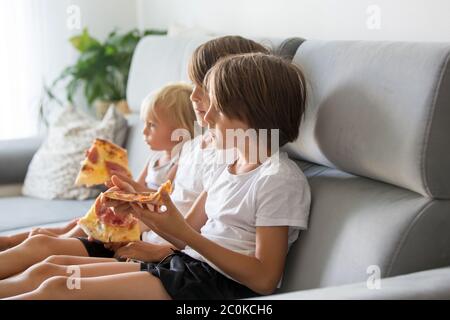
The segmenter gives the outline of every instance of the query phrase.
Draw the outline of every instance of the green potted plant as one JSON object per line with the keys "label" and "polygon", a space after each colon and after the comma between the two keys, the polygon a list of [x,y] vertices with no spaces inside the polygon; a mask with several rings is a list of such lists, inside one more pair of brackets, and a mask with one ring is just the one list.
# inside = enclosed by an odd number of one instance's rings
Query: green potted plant
{"label": "green potted plant", "polygon": [[80,54],[74,65],[68,66],[46,91],[50,99],[57,99],[53,91],[57,84],[64,80],[67,101],[73,104],[75,94],[82,89],[89,107],[94,107],[98,118],[102,118],[108,107],[113,103],[123,113],[130,112],[125,99],[129,71],[133,54],[138,42],[144,37],[148,35],[165,35],[166,31],[152,30],[146,30],[142,32],[137,29],[121,34],[116,31],[110,33],[103,43],[91,36],[86,28],[80,35],[75,36],[70,39],[71,44],[78,50]]}

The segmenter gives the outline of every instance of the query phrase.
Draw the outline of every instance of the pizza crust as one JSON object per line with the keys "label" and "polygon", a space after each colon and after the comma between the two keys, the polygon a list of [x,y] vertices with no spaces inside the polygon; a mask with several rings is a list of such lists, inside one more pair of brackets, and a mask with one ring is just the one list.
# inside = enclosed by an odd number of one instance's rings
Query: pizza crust
{"label": "pizza crust", "polygon": [[127,202],[137,202],[144,203],[161,202],[161,192],[163,190],[169,194],[173,193],[172,192],[172,184],[170,180],[165,183],[161,185],[157,192],[150,192],[132,193],[124,191],[108,191],[104,193],[105,197],[113,200],[117,200]]}

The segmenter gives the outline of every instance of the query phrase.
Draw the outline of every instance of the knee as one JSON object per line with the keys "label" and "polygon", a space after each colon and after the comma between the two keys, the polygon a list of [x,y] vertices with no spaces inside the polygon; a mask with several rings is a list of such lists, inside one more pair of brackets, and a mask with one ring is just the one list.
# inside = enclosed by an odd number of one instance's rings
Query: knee
{"label": "knee", "polygon": [[56,265],[65,265],[69,263],[68,258],[67,256],[54,255],[50,255],[52,256],[47,257],[43,262]]}
{"label": "knee", "polygon": [[41,262],[29,268],[25,273],[26,277],[31,281],[35,282],[36,281],[41,281],[48,278],[59,274],[62,268],[58,265],[46,262]]}
{"label": "knee", "polygon": [[36,235],[29,237],[25,242],[26,245],[34,245],[39,246],[44,248],[45,247],[50,243],[53,238],[49,236],[45,235]]}
{"label": "knee", "polygon": [[52,295],[57,296],[65,290],[69,288],[68,287],[67,283],[69,278],[64,276],[55,276],[46,280],[39,286],[37,290],[42,294],[48,298],[51,298]]}

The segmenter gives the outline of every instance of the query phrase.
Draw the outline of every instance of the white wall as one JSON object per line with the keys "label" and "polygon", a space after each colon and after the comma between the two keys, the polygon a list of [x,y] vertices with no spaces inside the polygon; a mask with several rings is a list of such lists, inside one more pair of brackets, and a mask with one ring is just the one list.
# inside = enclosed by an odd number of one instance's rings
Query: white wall
{"label": "white wall", "polygon": [[114,28],[118,28],[118,30],[127,31],[137,27],[137,13],[136,0],[71,0],[71,4],[79,6],[81,11],[81,19],[82,25],[88,27],[90,32],[97,37],[101,39],[105,38]]}
{"label": "white wall", "polygon": [[[76,58],[77,54],[68,41],[71,36],[81,33],[83,28],[87,27],[90,33],[101,40],[105,38],[114,28],[125,31],[132,29],[137,27],[136,9],[136,0],[45,0],[45,16],[46,18],[44,34],[46,38],[46,45],[50,47],[48,51],[52,56],[52,64],[50,72],[50,76],[54,76],[60,72],[68,63]],[[67,10],[72,6],[76,6],[79,8],[80,28],[69,28],[67,23],[73,13]]]}
{"label": "white wall", "polygon": [[[218,34],[234,34],[284,37],[291,36],[300,36],[308,38],[351,40],[355,39],[368,40],[425,41],[450,41],[450,0],[444,0],[229,0],[225,1],[211,0],[137,0],[138,20],[141,27],[167,28],[171,24],[175,23],[189,27],[204,28]],[[377,5],[380,9],[380,29],[368,29],[367,24],[369,17],[367,10],[370,5]]]}

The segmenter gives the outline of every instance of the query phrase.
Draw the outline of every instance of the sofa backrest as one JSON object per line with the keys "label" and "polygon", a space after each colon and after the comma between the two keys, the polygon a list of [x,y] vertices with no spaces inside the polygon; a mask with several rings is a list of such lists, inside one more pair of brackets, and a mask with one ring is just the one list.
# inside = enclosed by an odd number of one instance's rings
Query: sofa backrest
{"label": "sofa backrest", "polygon": [[306,41],[299,49],[293,61],[302,65],[312,86],[311,99],[308,108],[307,120],[301,130],[301,140],[291,148],[294,154],[309,161],[399,186],[433,198],[450,199],[450,67],[449,62],[450,44],[414,43]]}
{"label": "sofa backrest", "polygon": [[348,42],[307,40],[299,49],[293,60],[304,69],[310,88],[306,116],[301,126],[299,140],[287,147],[291,157],[298,160],[309,179],[312,192],[312,203],[309,229],[302,233],[290,252],[282,291],[316,288],[363,281],[375,276],[386,277],[450,265],[450,152],[450,44],[373,42]]}

